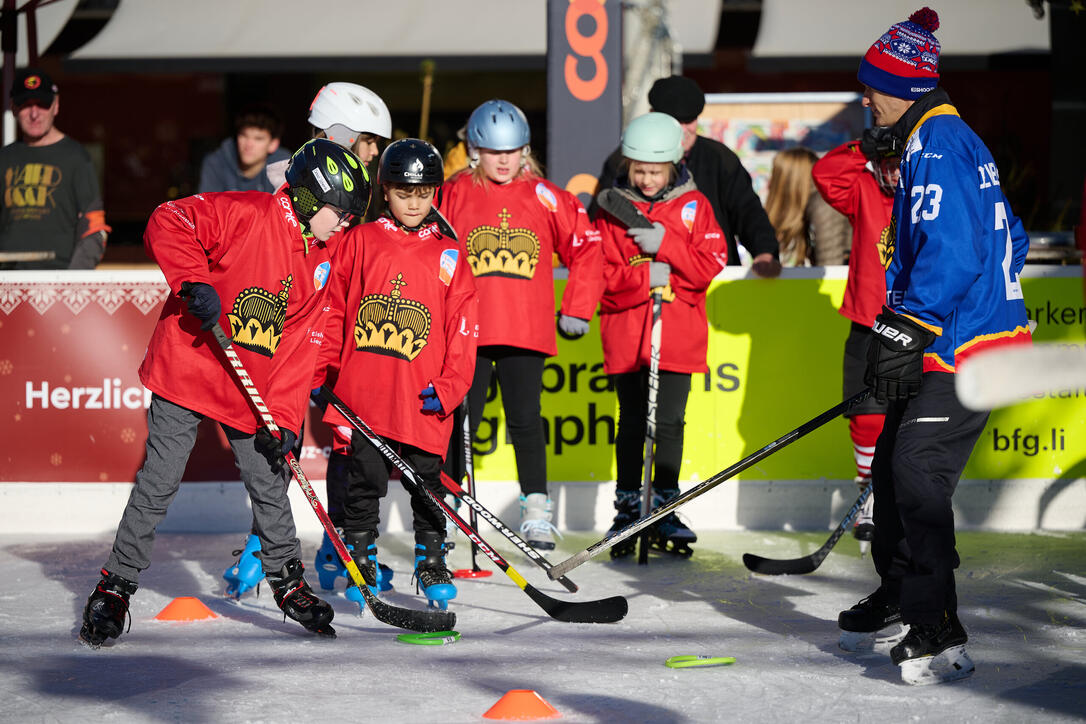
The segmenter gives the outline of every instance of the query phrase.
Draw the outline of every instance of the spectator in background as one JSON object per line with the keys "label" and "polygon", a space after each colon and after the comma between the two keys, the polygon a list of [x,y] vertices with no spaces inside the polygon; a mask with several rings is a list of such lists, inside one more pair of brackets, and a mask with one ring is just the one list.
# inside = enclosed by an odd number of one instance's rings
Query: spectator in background
{"label": "spectator in background", "polygon": [[[655,81],[647,96],[652,110],[668,114],[678,120],[683,130],[683,160],[697,187],[710,201],[717,221],[728,243],[728,265],[740,265],[736,239],[751,253],[753,272],[764,277],[776,277],[780,272],[776,235],[763,207],[753,189],[750,176],[733,151],[720,142],[697,135],[697,119],[705,105],[704,93],[693,80],[680,76],[672,76]],[[600,174],[598,189],[613,187],[622,158],[621,149],[616,149],[606,161]],[[597,207],[594,200],[588,209],[594,219],[597,215]]]}
{"label": "spectator in background", "polygon": [[811,171],[819,157],[807,147],[798,146],[778,152],[774,158],[765,209],[770,222],[776,231],[779,248],[779,257],[783,266],[817,266],[840,265],[847,262],[850,231],[848,220],[825,201],[815,187]]}
{"label": "spectator in background", "polygon": [[103,257],[108,232],[96,170],[89,155],[82,145],[59,130],[54,124],[59,111],[58,88],[51,78],[39,69],[29,68],[17,72],[11,94],[11,103],[22,137],[0,151],[0,182],[3,188],[3,200],[0,209],[0,252],[53,252],[53,259],[17,262],[15,269],[94,269]]}
{"label": "spectator in background", "polygon": [[197,192],[248,191],[253,190],[273,193],[277,188],[267,177],[264,170],[267,164],[289,159],[290,151],[279,147],[282,130],[282,121],[274,110],[264,105],[254,105],[243,110],[235,119],[235,137],[224,139],[219,148],[203,158]]}

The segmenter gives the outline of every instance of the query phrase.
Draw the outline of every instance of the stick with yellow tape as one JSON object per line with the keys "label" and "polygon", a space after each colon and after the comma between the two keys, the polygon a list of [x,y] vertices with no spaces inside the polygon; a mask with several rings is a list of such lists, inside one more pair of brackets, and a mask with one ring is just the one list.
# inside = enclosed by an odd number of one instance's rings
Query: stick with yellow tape
{"label": "stick with yellow tape", "polygon": [[707,655],[681,655],[668,658],[665,662],[665,665],[670,668],[683,668],[704,667],[721,666],[733,664],[737,661],[734,657],[723,657]]}
{"label": "stick with yellow tape", "polygon": [[628,601],[619,595],[593,601],[572,602],[556,599],[541,592],[529,583],[499,554],[483,540],[479,533],[440,497],[434,494],[419,478],[417,472],[356,414],[325,385],[320,391],[320,395],[326,400],[400,471],[404,482],[428,498],[431,503],[439,508],[496,566],[500,568],[534,601],[554,619],[567,622],[610,623],[621,620],[628,611]]}

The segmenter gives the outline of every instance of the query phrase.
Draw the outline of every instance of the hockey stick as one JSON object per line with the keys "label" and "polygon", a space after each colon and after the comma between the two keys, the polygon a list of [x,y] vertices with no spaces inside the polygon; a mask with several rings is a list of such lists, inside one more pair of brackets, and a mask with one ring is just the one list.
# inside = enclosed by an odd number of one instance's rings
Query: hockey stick
{"label": "hockey stick", "polygon": [[[354,583],[362,593],[363,598],[377,620],[390,625],[417,632],[431,632],[452,630],[455,625],[455,613],[446,611],[424,611],[394,606],[379,599],[373,594],[340,537],[293,453],[289,450],[284,458],[294,475]],[[276,439],[281,439],[281,433],[247,371],[218,322],[211,329],[226,356],[234,374],[249,397],[249,401],[259,415],[264,425]],[[182,293],[187,291],[183,284]]]}
{"label": "hockey stick", "polygon": [[[462,437],[463,459],[468,494],[472,500],[475,494],[475,485],[469,403],[466,397],[461,405],[462,421]],[[487,577],[492,575],[492,571],[481,569],[478,564],[477,559],[478,548],[473,541],[471,547],[471,558],[472,568],[468,570],[455,570],[453,576],[470,578],[479,577]],[[470,505],[469,522],[472,528],[478,529],[478,524],[475,507]],[[442,481],[451,492],[456,493],[448,484],[455,482],[450,479],[446,481],[447,476],[442,471]]]}
{"label": "hockey stick", "polygon": [[[552,566],[544,556],[507,526],[496,516],[479,503],[470,491],[466,491],[446,474],[442,470],[441,481],[447,490],[460,500],[466,503],[473,513],[477,513],[481,516],[531,560],[546,571],[550,570]],[[579,590],[578,586],[566,577],[556,579],[573,594]],[[477,529],[475,525],[471,526]]]}
{"label": "hockey stick", "polygon": [[[650,335],[650,363],[649,368],[645,444],[644,444],[642,498],[640,511],[642,519],[650,513],[653,493],[653,478],[654,448],[656,436],[656,417],[659,386],[659,367],[662,332],[662,287],[652,290],[652,325]],[[640,534],[638,557],[638,565],[647,565],[652,532],[647,528]]]}
{"label": "hockey stick", "polygon": [[958,398],[962,405],[971,410],[987,410],[1025,401],[1032,397],[1057,390],[1086,388],[1086,352],[1078,346],[1061,344],[1024,344],[986,350],[968,358],[959,365],[955,377],[955,387]]}
{"label": "hockey stick", "polygon": [[832,549],[849,528],[871,494],[873,486],[869,483],[826,542],[817,550],[809,555],[793,559],[770,559],[748,553],[743,554],[744,565],[753,572],[768,575],[798,575],[810,573],[816,570]]}
{"label": "hockey stick", "polygon": [[608,188],[599,192],[596,200],[598,205],[613,217],[623,226],[628,229],[639,228],[652,228],[653,224],[643,214],[630,199],[614,188]]}
{"label": "hockey stick", "polygon": [[[380,451],[391,463],[401,471],[402,478],[423,494],[447,516],[496,565],[500,568],[538,605],[554,619],[566,622],[589,623],[611,623],[621,620],[628,612],[628,604],[625,598],[618,596],[593,601],[579,602],[562,601],[546,595],[527,582],[507,561],[483,540],[481,536],[440,497],[431,492],[419,479],[415,471],[378,435],[331,391],[326,386],[321,388],[321,395]],[[552,571],[547,572],[553,578],[557,578]]]}
{"label": "hockey stick", "polygon": [[565,574],[601,552],[628,538],[647,526],[652,525],[676,509],[713,488],[847,411],[867,399],[871,393],[871,389],[864,389],[757,451],[687,491],[671,499],[647,516],[633,523],[562,562],[553,566],[548,575],[553,579]]}

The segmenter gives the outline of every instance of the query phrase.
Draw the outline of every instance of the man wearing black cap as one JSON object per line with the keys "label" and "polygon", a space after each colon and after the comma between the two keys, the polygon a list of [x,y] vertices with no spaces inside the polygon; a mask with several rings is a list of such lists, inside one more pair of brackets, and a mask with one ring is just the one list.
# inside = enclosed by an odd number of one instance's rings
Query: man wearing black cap
{"label": "man wearing black cap", "polygon": [[15,269],[93,269],[102,258],[108,232],[96,170],[88,153],[78,142],[68,137],[53,124],[59,109],[58,89],[50,77],[39,69],[29,68],[17,71],[11,93],[11,106],[21,133],[21,139],[0,150],[0,184],[3,194],[0,204],[0,262],[4,253],[24,252],[54,253],[51,259],[17,262]]}
{"label": "man wearing black cap", "polygon": [[[685,163],[697,187],[711,202],[716,219],[728,240],[728,265],[740,265],[736,237],[751,254],[753,271],[761,276],[775,278],[780,272],[777,237],[758,196],[754,192],[750,176],[734,152],[722,143],[697,135],[697,119],[705,105],[704,93],[693,80],[680,76],[671,76],[657,80],[649,91],[648,98],[652,110],[668,114],[678,120],[683,130],[682,144]],[[600,175],[598,189],[613,187],[622,156],[617,149],[606,161]],[[594,199],[589,210],[594,219],[597,212]]]}

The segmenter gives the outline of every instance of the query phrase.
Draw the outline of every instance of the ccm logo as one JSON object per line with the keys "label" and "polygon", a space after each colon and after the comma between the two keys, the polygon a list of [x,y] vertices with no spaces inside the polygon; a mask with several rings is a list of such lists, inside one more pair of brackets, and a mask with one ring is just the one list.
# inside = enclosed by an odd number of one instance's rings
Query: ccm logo
{"label": "ccm logo", "polygon": [[[608,68],[602,53],[608,38],[608,23],[603,0],[571,0],[566,13],[564,26],[566,39],[573,54],[567,54],[564,66],[564,79],[570,94],[579,100],[588,102],[599,98],[606,88],[608,77]],[[593,61],[594,73],[589,79],[583,79],[577,75],[577,55]],[[596,28],[590,37],[583,36],[578,29],[578,20],[585,16],[591,17]]]}
{"label": "ccm logo", "polygon": [[900,342],[903,347],[907,347],[913,342],[913,338],[905,333],[887,325],[876,321],[873,326],[873,330],[877,334],[895,342]]}

